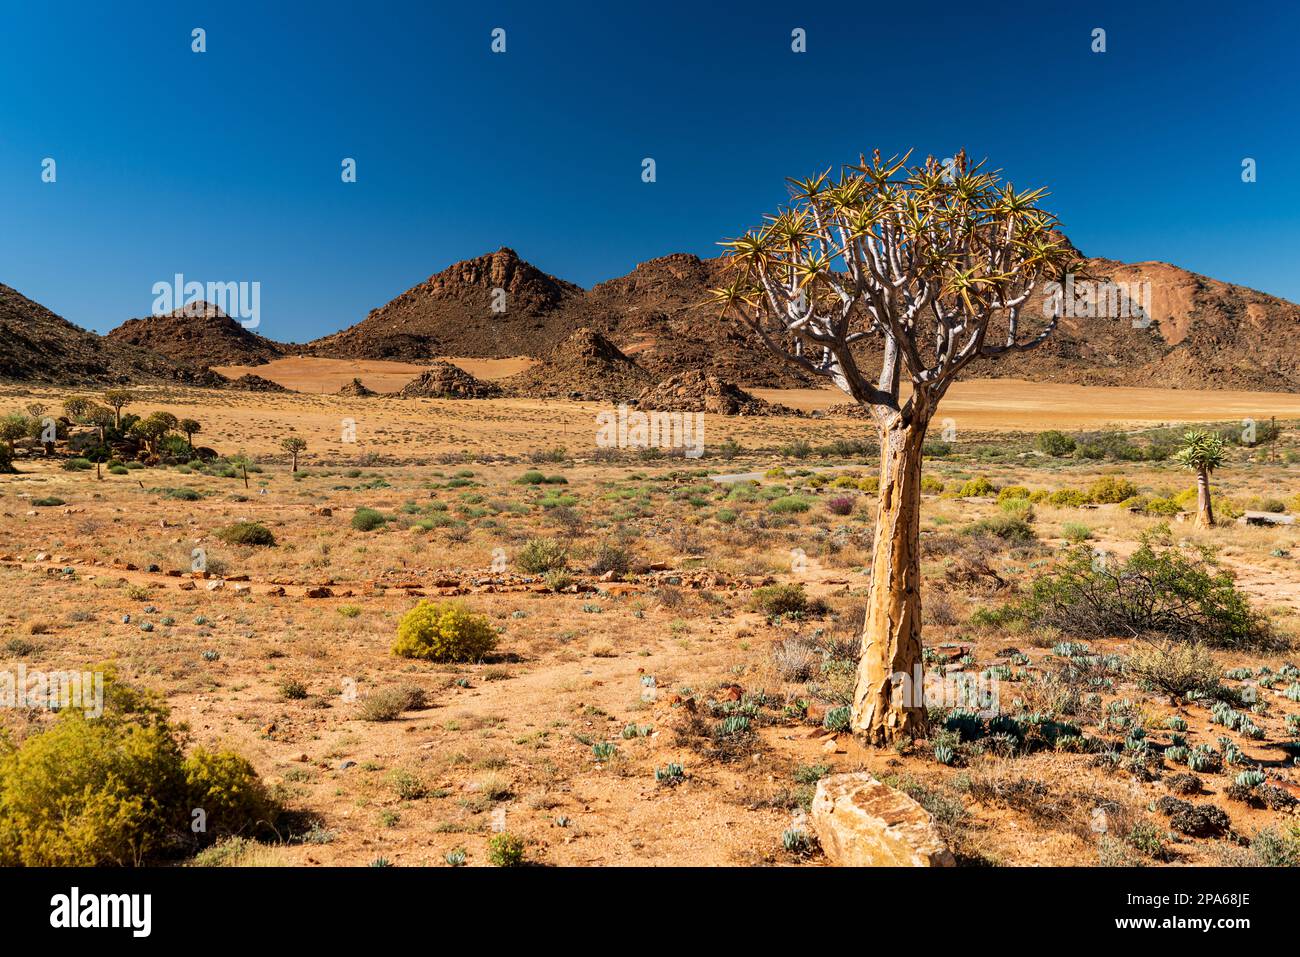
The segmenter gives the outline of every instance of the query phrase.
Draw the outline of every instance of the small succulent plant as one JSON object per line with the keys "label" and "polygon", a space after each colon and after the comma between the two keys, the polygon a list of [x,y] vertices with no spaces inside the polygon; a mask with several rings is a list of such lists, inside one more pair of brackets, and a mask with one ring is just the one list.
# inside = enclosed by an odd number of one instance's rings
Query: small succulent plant
{"label": "small succulent plant", "polygon": [[808,832],[801,827],[794,827],[785,830],[782,835],[782,846],[787,852],[801,856],[809,854],[813,849],[813,841]]}
{"label": "small succulent plant", "polygon": [[1253,789],[1263,784],[1266,778],[1265,772],[1256,769],[1244,770],[1236,776],[1234,780],[1235,784],[1241,787]]}
{"label": "small succulent plant", "polygon": [[678,763],[670,763],[662,768],[656,768],[654,774],[657,783],[663,784],[671,786],[680,783],[685,778],[683,766]]}

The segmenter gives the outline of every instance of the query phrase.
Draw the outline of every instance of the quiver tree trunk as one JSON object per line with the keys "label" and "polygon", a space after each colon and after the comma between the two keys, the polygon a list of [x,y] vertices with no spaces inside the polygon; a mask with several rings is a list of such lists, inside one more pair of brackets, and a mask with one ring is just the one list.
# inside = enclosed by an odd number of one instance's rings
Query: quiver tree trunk
{"label": "quiver tree trunk", "polygon": [[923,705],[919,543],[920,487],[925,421],[914,418],[908,426],[897,424],[881,430],[881,468],[870,584],[852,712],[852,730],[870,744],[881,746],[905,738],[925,737],[925,709]]}
{"label": "quiver tree trunk", "polygon": [[1199,468],[1197,474],[1197,514],[1196,525],[1211,528],[1215,525],[1213,513],[1208,473],[1205,468]]}

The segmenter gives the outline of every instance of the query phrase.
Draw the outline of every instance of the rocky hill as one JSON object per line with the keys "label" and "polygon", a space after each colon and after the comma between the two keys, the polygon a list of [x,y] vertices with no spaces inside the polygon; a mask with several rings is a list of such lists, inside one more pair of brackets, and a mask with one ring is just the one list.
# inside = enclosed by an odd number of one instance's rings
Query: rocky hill
{"label": "rocky hill", "polygon": [[573,333],[552,350],[537,364],[503,382],[503,387],[516,395],[538,398],[563,398],[600,401],[626,401],[634,398],[652,382],[649,374],[597,330],[585,327]]}
{"label": "rocky hill", "polygon": [[354,326],[306,345],[307,353],[332,358],[390,359],[419,362],[442,356],[481,357],[537,356],[571,332],[568,316],[585,295],[579,287],[545,274],[519,258],[513,250],[503,248],[493,253],[452,265],[375,310]]}
{"label": "rocky hill", "polygon": [[544,357],[580,328],[596,329],[654,377],[662,378],[695,367],[754,386],[787,387],[812,384],[810,378],[763,351],[755,338],[738,321],[717,319],[715,308],[706,304],[710,289],[720,281],[719,262],[680,253],[643,263],[626,276],[598,285],[589,291],[541,272],[508,248],[453,265],[397,297],[348,329],[305,345],[308,353],[331,358],[425,361],[437,357]]}
{"label": "rocky hill", "polygon": [[182,366],[162,355],[126,342],[105,338],[77,326],[7,286],[0,283],[0,380],[56,384],[108,384],[165,381],[205,385],[219,384],[226,381],[217,374]]}
{"label": "rocky hill", "polygon": [[[643,263],[627,274],[587,289],[546,274],[504,247],[496,252],[455,264],[410,289],[348,329],[292,349],[245,330],[230,317],[179,315],[130,320],[104,339],[75,326],[5,286],[0,286],[0,378],[40,381],[198,381],[207,365],[255,365],[291,352],[346,359],[393,359],[426,363],[441,357],[530,357],[544,361],[510,382],[509,389],[530,395],[634,398],[649,385],[692,370],[743,387],[802,387],[822,383],[776,359],[739,321],[719,319],[707,293],[722,282],[721,261],[677,253]],[[1065,315],[1054,335],[1039,349],[971,366],[968,377],[1013,377],[1066,383],[1292,391],[1300,380],[1300,305],[1155,261],[1130,264],[1094,257],[1084,264],[1097,281],[1147,285],[1149,322],[1106,313]],[[1029,312],[1043,309],[1043,290]]]}
{"label": "rocky hill", "polygon": [[[1294,391],[1300,386],[1300,305],[1247,288],[1219,281],[1165,263],[1151,262],[1128,264],[1100,258],[1087,259],[1087,272],[1124,290],[1149,290],[1149,324],[1129,316],[1077,314],[1063,316],[1055,333],[1036,350],[972,367],[971,376],[1028,378],[1032,380],[1107,385],[1155,385],[1168,388]],[[1043,309],[1041,290],[1034,308]]]}
{"label": "rocky hill", "polygon": [[107,339],[148,349],[172,359],[180,365],[198,369],[220,365],[258,365],[283,356],[286,350],[282,345],[248,330],[216,306],[205,302],[194,302],[169,314],[130,319],[108,333]]}
{"label": "rocky hill", "polygon": [[449,362],[438,360],[395,394],[402,398],[437,398],[460,399],[489,398],[502,394],[502,389],[495,384],[482,381]]}

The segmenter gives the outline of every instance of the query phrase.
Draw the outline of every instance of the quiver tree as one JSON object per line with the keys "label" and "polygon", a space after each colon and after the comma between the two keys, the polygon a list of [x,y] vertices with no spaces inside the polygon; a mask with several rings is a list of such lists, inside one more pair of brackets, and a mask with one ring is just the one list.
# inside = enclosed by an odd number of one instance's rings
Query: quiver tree
{"label": "quiver tree", "polygon": [[170,431],[177,427],[178,421],[176,417],[170,413],[159,411],[151,414],[143,419],[137,421],[131,426],[130,431],[144,442],[149,455],[157,455],[162,441]]}
{"label": "quiver tree", "polygon": [[86,411],[83,417],[84,421],[98,430],[99,440],[101,445],[105,444],[107,430],[115,425],[116,414],[108,407],[92,403]]}
{"label": "quiver tree", "polygon": [[1223,437],[1219,433],[1198,429],[1185,432],[1181,445],[1174,458],[1179,465],[1196,472],[1197,508],[1196,525],[1211,528],[1215,525],[1209,481],[1209,475],[1223,464],[1225,453]]}
{"label": "quiver tree", "polygon": [[298,470],[298,462],[300,454],[307,449],[307,443],[303,438],[295,436],[284,438],[280,443],[282,448],[290,454],[292,466],[292,472],[296,473]]}
{"label": "quiver tree", "polygon": [[114,410],[115,418],[114,428],[119,432],[122,428],[122,419],[121,410],[127,405],[131,404],[134,399],[134,395],[129,389],[121,388],[114,388],[106,391],[103,395],[103,401]]}
{"label": "quiver tree", "polygon": [[201,432],[201,425],[197,420],[190,418],[186,418],[179,421],[177,427],[186,437],[190,452],[194,452],[193,436]]}
{"label": "quiver tree", "polygon": [[800,369],[830,381],[871,414],[880,436],[880,477],[870,585],[852,713],[852,729],[874,745],[925,734],[925,710],[918,679],[922,661],[918,538],[922,447],[928,425],[950,384],[973,361],[1029,350],[1043,342],[1057,325],[1059,304],[1032,317],[1026,307],[1038,282],[1060,279],[1070,266],[1071,247],[1054,232],[1057,219],[1037,206],[1045,190],[1018,192],[961,155],[943,165],[931,157],[921,166],[907,166],[908,156],[882,161],[879,151],[833,178],[830,172],[791,183],[791,204],[767,217],[766,224],[729,243],[730,284],[714,291],[715,302],[744,321],[772,351]]}

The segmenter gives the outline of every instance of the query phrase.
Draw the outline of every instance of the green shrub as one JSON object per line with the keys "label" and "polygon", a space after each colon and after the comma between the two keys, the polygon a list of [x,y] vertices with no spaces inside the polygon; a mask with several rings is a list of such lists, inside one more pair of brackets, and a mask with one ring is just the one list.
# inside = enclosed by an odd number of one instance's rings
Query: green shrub
{"label": "green shrub", "polygon": [[546,480],[545,475],[541,472],[537,470],[529,470],[515,480],[516,484],[533,485],[542,485]]}
{"label": "green shrub", "polygon": [[1086,494],[1080,491],[1071,489],[1063,489],[1052,492],[1047,498],[1047,503],[1055,507],[1078,507],[1088,503],[1088,498]]}
{"label": "green shrub", "polygon": [[62,465],[62,469],[69,471],[82,471],[92,469],[94,464],[85,458],[79,457],[65,460]]}
{"label": "green shrub", "polygon": [[768,510],[779,514],[790,513],[799,513],[808,511],[812,504],[806,499],[799,496],[786,496],[772,500],[768,506]]}
{"label": "green shrub", "polygon": [[1117,504],[1138,494],[1137,486],[1125,479],[1115,476],[1103,476],[1095,481],[1089,488],[1087,495],[1089,500],[1098,504]]}
{"label": "green shrub", "polygon": [[964,535],[994,537],[1013,545],[1029,545],[1035,543],[1037,539],[1032,527],[1024,518],[1008,515],[997,515],[975,521],[962,529]]}
{"label": "green shrub", "polygon": [[422,601],[401,619],[392,652],[397,656],[443,662],[458,661],[477,661],[489,653],[496,644],[497,636],[486,616],[474,614],[459,603]]}
{"label": "green shrub", "polygon": [[1018,485],[1004,487],[998,494],[997,502],[1002,503],[1009,500],[1023,499],[1028,500],[1031,493],[1027,487]]}
{"label": "green shrub", "polygon": [[502,867],[511,867],[523,865],[525,857],[525,844],[521,838],[504,831],[492,836],[488,842],[488,859],[493,866]]}
{"label": "green shrub", "polygon": [[65,500],[52,496],[34,499],[31,504],[38,507],[56,507],[66,504]]}
{"label": "green shrub", "polygon": [[921,480],[921,491],[924,493],[935,494],[939,494],[943,492],[945,488],[945,482],[932,476],[923,476]]}
{"label": "green shrub", "polygon": [[1050,430],[1038,433],[1033,444],[1037,450],[1055,457],[1064,457],[1074,452],[1076,445],[1075,440],[1059,430]]}
{"label": "green shrub", "polygon": [[186,501],[198,501],[203,497],[196,491],[187,487],[167,489],[163,494],[165,498]]}
{"label": "green shrub", "polygon": [[1035,516],[1033,506],[1027,498],[1011,498],[999,501],[999,509],[1003,514],[1020,519],[1026,522],[1032,522]]}
{"label": "green shrub", "polygon": [[352,528],[359,531],[368,532],[385,525],[389,519],[378,511],[367,507],[359,507],[354,511],[350,523]]}
{"label": "green shrub", "polygon": [[201,748],[196,750],[184,761],[185,784],[192,809],[202,809],[205,814],[206,832],[208,839],[244,834],[273,824],[278,814],[278,808],[253,767],[245,758],[231,751],[211,752]]}
{"label": "green shrub", "polygon": [[1229,573],[1218,568],[1208,548],[1183,549],[1164,543],[1151,534],[1143,536],[1139,548],[1124,562],[1099,562],[1087,546],[1074,546],[1059,566],[1035,579],[1022,609],[1031,622],[1057,628],[1066,635],[1090,638],[1160,635],[1172,639],[1202,642],[1211,647],[1267,647],[1276,643],[1265,620],[1255,613]]}
{"label": "green shrub", "polygon": [[1091,531],[1090,527],[1084,524],[1076,522],[1064,522],[1061,527],[1062,535],[1066,540],[1077,544],[1088,540],[1091,536]]}
{"label": "green shrub", "polygon": [[568,547],[553,538],[534,538],[528,540],[516,556],[516,562],[523,571],[529,574],[542,574],[552,571],[562,571],[568,566]]}
{"label": "green shrub", "polygon": [[752,599],[753,606],[768,616],[803,613],[808,609],[808,599],[801,583],[787,583],[755,588]]}
{"label": "green shrub", "polygon": [[270,547],[276,545],[276,540],[270,529],[257,522],[240,521],[217,530],[214,534],[218,539],[228,544],[261,547]]}
{"label": "green shrub", "polygon": [[[253,831],[274,823],[277,811],[251,766],[236,754],[196,751],[188,760],[181,755],[180,729],[169,724],[166,709],[150,697],[118,684],[110,671],[104,679],[104,714],[98,718],[87,718],[80,709],[66,709],[43,731],[28,736],[20,746],[0,742],[0,866],[130,866],[153,862],[178,851],[191,850],[217,836]],[[194,832],[192,810],[204,810],[206,830]]]}
{"label": "green shrub", "polygon": [[998,493],[998,489],[987,477],[977,476],[965,482],[957,492],[958,497],[989,497]]}

